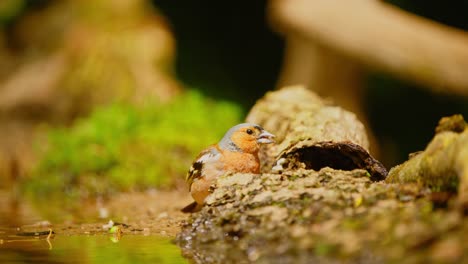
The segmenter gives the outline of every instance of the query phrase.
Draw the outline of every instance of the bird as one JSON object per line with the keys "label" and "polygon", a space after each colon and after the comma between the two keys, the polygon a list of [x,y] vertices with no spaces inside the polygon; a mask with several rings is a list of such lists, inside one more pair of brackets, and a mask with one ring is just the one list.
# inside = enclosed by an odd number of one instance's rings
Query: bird
{"label": "bird", "polygon": [[210,146],[201,152],[194,161],[187,174],[186,179],[190,193],[194,201],[180,210],[185,213],[190,213],[200,211],[203,206],[205,198],[212,192],[211,186],[216,182],[217,177],[230,173],[249,173],[260,174],[260,160],[258,154],[260,149],[260,145],[274,143],[274,135],[256,124],[250,123],[241,123],[230,128],[218,143]]}

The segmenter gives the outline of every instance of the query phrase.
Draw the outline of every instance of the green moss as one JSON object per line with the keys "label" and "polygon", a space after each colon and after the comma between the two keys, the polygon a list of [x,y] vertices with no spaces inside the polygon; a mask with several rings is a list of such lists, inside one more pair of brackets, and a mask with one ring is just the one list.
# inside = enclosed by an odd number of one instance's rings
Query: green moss
{"label": "green moss", "polygon": [[342,221],[341,226],[346,230],[359,230],[363,228],[364,222],[359,218],[346,218]]}
{"label": "green moss", "polygon": [[293,175],[289,177],[290,182],[291,181],[294,181],[298,179],[299,178],[301,177],[298,175]]}
{"label": "green moss", "polygon": [[124,191],[152,187],[165,187],[173,185],[176,179],[183,179],[193,159],[203,148],[218,141],[229,127],[239,122],[242,110],[234,104],[211,100],[194,91],[190,91],[180,96],[170,103],[162,105],[150,102],[136,106],[126,103],[114,104],[97,109],[88,117],[77,121],[71,128],[54,128],[49,132],[47,147],[42,149],[42,157],[31,178],[25,183],[26,189],[35,194],[44,194],[64,192],[73,197],[87,195],[104,194],[114,191]]}
{"label": "green moss", "polygon": [[314,253],[318,256],[325,256],[332,255],[332,253],[337,251],[337,246],[335,245],[323,242],[318,242],[314,248]]}

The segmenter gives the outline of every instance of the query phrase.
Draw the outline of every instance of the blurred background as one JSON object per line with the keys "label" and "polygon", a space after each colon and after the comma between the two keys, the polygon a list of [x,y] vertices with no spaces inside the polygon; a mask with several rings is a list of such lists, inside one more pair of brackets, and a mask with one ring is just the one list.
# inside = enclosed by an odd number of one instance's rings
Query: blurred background
{"label": "blurred background", "polygon": [[468,20],[466,16],[468,1],[449,2],[406,0],[381,2],[375,1],[346,2],[339,6],[323,1],[239,1],[228,3],[218,1],[190,2],[155,0],[1,0],[0,5],[0,172],[3,188],[21,180],[21,188],[28,192],[46,194],[65,191],[71,197],[85,197],[122,190],[133,190],[149,186],[168,187],[180,184],[191,159],[203,147],[214,142],[233,124],[242,120],[252,105],[266,92],[287,85],[301,84],[353,112],[365,123],[373,142],[372,152],[389,168],[406,160],[409,153],[422,150],[434,134],[434,128],[441,117],[457,113],[468,116]]}

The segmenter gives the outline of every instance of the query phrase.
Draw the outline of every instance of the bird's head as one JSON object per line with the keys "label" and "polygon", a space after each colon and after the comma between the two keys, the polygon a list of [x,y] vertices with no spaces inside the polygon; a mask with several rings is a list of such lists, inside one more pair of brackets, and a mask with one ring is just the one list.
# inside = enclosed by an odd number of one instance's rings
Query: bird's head
{"label": "bird's head", "polygon": [[225,135],[219,143],[220,148],[229,150],[233,151],[237,151],[249,153],[257,153],[261,144],[269,144],[274,142],[273,138],[275,137],[274,135],[265,130],[260,126],[255,124],[249,123],[243,123],[235,126],[228,130]]}

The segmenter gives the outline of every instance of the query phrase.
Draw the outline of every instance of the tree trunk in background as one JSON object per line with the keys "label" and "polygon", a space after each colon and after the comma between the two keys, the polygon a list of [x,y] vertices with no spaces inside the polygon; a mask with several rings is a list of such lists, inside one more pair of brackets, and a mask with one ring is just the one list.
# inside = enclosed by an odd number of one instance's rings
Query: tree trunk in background
{"label": "tree trunk in background", "polygon": [[333,103],[343,108],[356,114],[359,120],[364,123],[370,142],[370,151],[374,156],[379,156],[378,148],[376,140],[370,128],[368,120],[363,107],[363,83],[364,73],[361,67],[355,62],[341,55],[330,49],[302,38],[300,36],[292,35],[286,39],[286,45],[285,56],[277,87],[285,87],[291,85],[302,85],[313,91],[326,99],[331,99]]}
{"label": "tree trunk in background", "polygon": [[[269,11],[272,24],[275,29],[285,35],[287,39],[298,36],[311,42],[318,43],[370,68],[380,70],[423,85],[435,91],[444,92],[468,96],[468,75],[466,71],[468,67],[468,33],[410,14],[388,4],[377,1],[358,1],[300,0],[278,1],[270,1]],[[306,69],[300,69],[305,74]]]}

